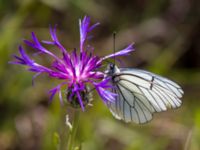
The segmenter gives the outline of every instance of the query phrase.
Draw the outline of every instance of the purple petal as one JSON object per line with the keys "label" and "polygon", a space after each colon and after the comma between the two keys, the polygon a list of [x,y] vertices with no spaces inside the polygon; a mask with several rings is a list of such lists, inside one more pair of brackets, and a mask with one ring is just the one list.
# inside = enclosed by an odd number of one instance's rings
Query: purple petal
{"label": "purple petal", "polygon": [[32,34],[32,38],[33,42],[26,40],[24,40],[25,44],[26,44],[31,47],[43,52],[47,53],[47,50],[41,45],[34,32],[30,33]]}
{"label": "purple petal", "polygon": [[41,74],[41,72],[39,72],[35,74],[32,78],[32,86],[34,86],[34,82],[35,78]]}
{"label": "purple petal", "polygon": [[56,24],[52,30],[51,24],[50,26],[49,29],[50,27],[50,32],[52,40],[56,42],[58,41],[58,39],[56,35],[56,29],[57,25]]}
{"label": "purple petal", "polygon": [[39,52],[35,52],[32,56],[35,56],[33,57],[40,55],[40,54],[44,54],[44,52],[40,51]]}
{"label": "purple petal", "polygon": [[102,61],[106,59],[118,56],[121,56],[126,55],[131,52],[135,50],[133,46],[135,44],[130,44],[129,46],[124,49],[112,54],[106,56],[101,59],[100,61]]}
{"label": "purple petal", "polygon": [[12,56],[17,60],[13,61],[9,61],[10,64],[15,64],[22,65],[26,65],[26,62],[24,61],[25,60],[15,55]]}
{"label": "purple petal", "polygon": [[51,94],[50,97],[50,103],[53,99],[53,98],[57,92],[58,90],[58,88],[56,87],[52,89],[49,91],[49,94]]}
{"label": "purple petal", "polygon": [[98,22],[96,24],[92,25],[89,29],[90,32],[92,30],[99,25],[101,24]]}
{"label": "purple petal", "polygon": [[35,44],[34,43],[27,40],[23,40],[25,44],[26,44],[31,47],[35,48]]}
{"label": "purple petal", "polygon": [[85,109],[83,104],[82,99],[79,92],[77,91],[76,93],[78,97],[79,103],[83,112]]}
{"label": "purple petal", "polygon": [[66,49],[65,49],[59,41],[56,34],[56,29],[57,25],[56,24],[54,28],[53,29],[50,25],[49,29],[50,27],[50,34],[53,41],[42,41],[42,43],[53,45],[57,46],[61,51],[67,53]]}
{"label": "purple petal", "polygon": [[107,78],[105,79],[99,83],[94,83],[93,81],[93,84],[95,87],[99,95],[100,95],[104,102],[108,101],[113,102],[115,101],[117,94],[110,91],[109,90],[109,89],[113,89],[114,88],[111,84],[110,82],[111,78]]}
{"label": "purple petal", "polygon": [[104,102],[108,101],[113,102],[114,102],[117,96],[117,94],[113,93],[108,90],[105,89],[101,87],[96,87],[96,89],[99,95],[100,95]]}
{"label": "purple petal", "polygon": [[49,101],[50,103],[53,99],[53,98],[58,91],[59,93],[59,98],[62,105],[63,101],[61,91],[61,86],[63,86],[63,85],[68,83],[64,82],[60,84],[59,85],[52,89],[48,92],[50,95],[50,101]]}
{"label": "purple petal", "polygon": [[[34,33],[33,31],[32,33],[32,38],[34,42],[32,42],[25,40],[24,41],[27,45],[32,47],[44,53],[49,55],[58,61],[62,63],[62,61],[59,57],[48,50],[42,46]],[[57,41],[59,43],[55,44],[60,48],[62,52],[66,52],[64,48],[63,49],[62,45],[59,45],[61,44]]]}
{"label": "purple petal", "polygon": [[63,106],[64,104],[62,96],[62,93],[60,89],[59,91],[59,97],[61,105]]}
{"label": "purple petal", "polygon": [[[23,58],[18,57],[19,59],[24,61],[26,64],[32,66],[34,62],[34,61],[30,59],[28,55],[27,55],[25,51],[22,47],[23,46],[19,46],[19,51],[22,57]],[[16,58],[17,58],[17,57],[16,56]]]}
{"label": "purple petal", "polygon": [[32,38],[35,43],[35,45],[39,46],[37,47],[42,47],[34,32],[30,33],[32,34]]}
{"label": "purple petal", "polygon": [[95,27],[99,25],[99,23],[97,23],[93,25],[90,27],[90,17],[86,16],[85,16],[82,21],[80,20],[79,19],[80,34],[80,50],[82,53],[83,49],[84,43],[87,38],[87,36],[88,32],[89,32],[95,28]]}
{"label": "purple petal", "polygon": [[42,43],[50,45],[54,45],[55,43],[56,42],[42,40]]}

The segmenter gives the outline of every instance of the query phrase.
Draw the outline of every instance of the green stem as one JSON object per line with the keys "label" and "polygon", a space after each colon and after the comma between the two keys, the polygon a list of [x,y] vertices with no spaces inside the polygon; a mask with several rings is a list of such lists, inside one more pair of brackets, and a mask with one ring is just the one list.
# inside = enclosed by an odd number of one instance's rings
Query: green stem
{"label": "green stem", "polygon": [[76,140],[76,135],[78,127],[79,122],[80,114],[79,110],[75,110],[74,118],[73,119],[72,128],[69,134],[67,150],[73,150],[74,149],[74,145]]}

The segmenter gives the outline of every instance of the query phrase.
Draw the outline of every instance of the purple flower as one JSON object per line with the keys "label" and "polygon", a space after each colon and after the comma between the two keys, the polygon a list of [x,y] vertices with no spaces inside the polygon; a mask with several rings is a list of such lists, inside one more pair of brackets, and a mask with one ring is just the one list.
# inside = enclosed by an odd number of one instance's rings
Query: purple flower
{"label": "purple flower", "polygon": [[[19,46],[19,52],[21,57],[14,55],[15,61],[10,62],[13,64],[18,64],[28,66],[28,70],[32,72],[36,72],[36,75],[32,76],[34,81],[34,78],[42,73],[47,73],[50,77],[59,79],[64,81],[63,82],[49,91],[51,95],[49,100],[52,100],[55,94],[58,92],[61,104],[63,100],[61,91],[61,87],[65,85],[67,86],[67,92],[68,90],[67,97],[69,102],[78,101],[80,107],[84,110],[85,105],[84,103],[85,93],[87,94],[88,90],[87,86],[93,86],[97,91],[100,96],[104,102],[109,101],[113,102],[117,95],[111,92],[112,86],[110,83],[111,78],[105,78],[105,73],[98,68],[102,67],[103,60],[110,58],[118,56],[125,55],[134,50],[131,44],[126,48],[114,54],[109,55],[101,58],[93,54],[94,48],[84,44],[87,40],[89,32],[95,28],[100,23],[97,23],[91,26],[89,17],[85,16],[83,20],[79,20],[80,34],[80,46],[79,50],[75,48],[71,53],[65,49],[59,41],[56,34],[56,27],[50,27],[50,32],[52,41],[39,41],[35,34],[32,32],[32,41],[24,40],[25,44],[31,47],[36,50],[40,54],[46,54],[52,58],[52,62],[50,67],[42,66],[44,65],[39,64],[29,57],[26,53],[22,46]],[[52,45],[57,47],[60,51],[62,55],[61,57],[55,54],[56,52],[52,52],[45,48],[42,44]]]}

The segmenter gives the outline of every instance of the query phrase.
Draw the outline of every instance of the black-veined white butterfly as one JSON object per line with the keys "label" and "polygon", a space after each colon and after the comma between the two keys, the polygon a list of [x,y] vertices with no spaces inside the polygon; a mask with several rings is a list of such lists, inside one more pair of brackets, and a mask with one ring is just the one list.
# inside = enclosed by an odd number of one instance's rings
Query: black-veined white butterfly
{"label": "black-veined white butterfly", "polygon": [[183,91],[179,85],[172,81],[168,79],[152,73],[143,70],[128,68],[119,68],[114,64],[109,64],[107,71],[106,70],[107,75],[112,77],[112,83],[114,86],[113,92],[117,94],[115,102],[107,102],[107,105],[114,117],[118,119],[123,120],[126,122],[130,122],[132,121],[139,124],[145,123],[151,120],[153,113],[158,112],[165,111],[170,108],[176,108],[180,107],[182,102],[180,99],[183,95]]}

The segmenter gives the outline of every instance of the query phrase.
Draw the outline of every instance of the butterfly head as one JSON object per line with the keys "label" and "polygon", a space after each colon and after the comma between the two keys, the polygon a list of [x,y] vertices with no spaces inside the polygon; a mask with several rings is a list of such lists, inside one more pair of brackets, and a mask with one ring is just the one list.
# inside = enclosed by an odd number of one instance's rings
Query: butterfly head
{"label": "butterfly head", "polygon": [[108,75],[106,76],[112,76],[116,73],[121,71],[119,69],[115,64],[111,63],[109,65],[108,63],[107,70],[104,72]]}

